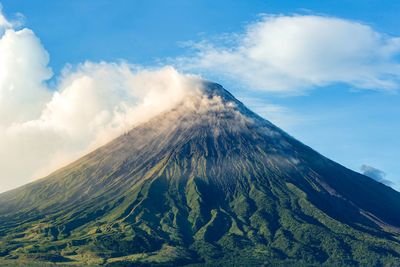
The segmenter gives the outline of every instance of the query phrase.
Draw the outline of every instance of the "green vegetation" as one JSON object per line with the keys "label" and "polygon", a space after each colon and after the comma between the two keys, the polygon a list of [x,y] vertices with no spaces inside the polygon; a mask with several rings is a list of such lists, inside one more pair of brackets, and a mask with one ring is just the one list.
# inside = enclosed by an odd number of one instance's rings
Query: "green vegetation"
{"label": "green vegetation", "polygon": [[236,104],[213,108],[206,112],[189,112],[182,106],[139,126],[112,142],[42,180],[0,195],[0,266],[77,266],[81,265],[100,266],[365,266],[400,266],[400,194],[392,189],[351,171],[325,158],[292,138],[271,124],[252,113],[223,89],[211,84],[206,93],[220,95],[223,105],[230,101]]}

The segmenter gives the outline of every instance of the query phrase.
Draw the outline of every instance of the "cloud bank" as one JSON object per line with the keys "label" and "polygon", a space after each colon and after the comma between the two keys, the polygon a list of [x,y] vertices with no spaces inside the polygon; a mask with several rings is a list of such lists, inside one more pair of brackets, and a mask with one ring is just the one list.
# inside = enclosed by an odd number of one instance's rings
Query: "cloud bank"
{"label": "cloud bank", "polygon": [[314,87],[324,86],[336,83],[342,83],[361,89],[394,90],[399,88],[400,74],[400,64],[398,58],[400,54],[400,38],[392,37],[376,31],[368,25],[353,21],[330,17],[292,15],[294,16],[265,16],[259,21],[248,26],[245,32],[241,35],[233,34],[225,37],[229,44],[218,44],[210,42],[204,42],[190,45],[196,52],[196,56],[189,58],[181,58],[178,63],[186,69],[212,73],[220,75],[240,83],[246,87],[284,94],[299,94]]}
{"label": "cloud bank", "polygon": [[25,183],[35,178],[41,177],[109,141],[135,125],[173,107],[190,91],[200,86],[200,79],[195,76],[181,74],[171,67],[149,70],[123,63],[97,63],[87,62],[74,67],[66,68],[58,79],[56,88],[50,88],[46,83],[52,76],[52,70],[48,67],[49,56],[40,41],[30,29],[16,30],[0,12],[0,88],[0,159],[0,168],[2,172],[0,187],[0,192]]}
{"label": "cloud bank", "polygon": [[360,169],[363,174],[375,180],[388,186],[392,186],[393,184],[393,183],[385,178],[386,177],[386,173],[381,170],[378,169],[368,165],[362,165]]}

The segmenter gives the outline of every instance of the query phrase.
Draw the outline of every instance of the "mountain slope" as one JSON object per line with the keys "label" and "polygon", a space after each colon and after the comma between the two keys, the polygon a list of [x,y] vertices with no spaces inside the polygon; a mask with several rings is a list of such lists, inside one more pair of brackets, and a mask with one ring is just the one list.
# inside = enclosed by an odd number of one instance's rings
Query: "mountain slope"
{"label": "mountain slope", "polygon": [[106,145],[43,179],[20,188],[0,195],[0,257],[6,260],[49,262],[65,262],[71,264],[106,264],[111,265],[150,264],[173,265],[196,264],[225,265],[299,265],[396,266],[400,264],[400,194],[390,188],[327,159],[252,112],[219,85],[205,82],[203,92],[192,95],[174,109],[164,113],[135,128]]}

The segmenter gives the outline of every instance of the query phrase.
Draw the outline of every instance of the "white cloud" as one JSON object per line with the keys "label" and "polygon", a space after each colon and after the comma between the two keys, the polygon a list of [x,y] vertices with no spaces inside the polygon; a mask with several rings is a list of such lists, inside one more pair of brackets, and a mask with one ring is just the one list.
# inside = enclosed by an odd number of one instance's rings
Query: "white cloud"
{"label": "white cloud", "polygon": [[134,71],[127,64],[87,63],[80,66],[76,71],[65,76],[60,86],[37,118],[21,122],[13,122],[9,124],[3,124],[0,135],[0,158],[5,159],[0,162],[0,168],[2,172],[1,190],[26,182],[30,179],[45,175],[67,163],[109,141],[128,130],[134,125],[173,107],[180,101],[189,90],[199,86],[197,78],[182,75],[172,68],[167,68],[151,71],[146,70]]}
{"label": "white cloud", "polygon": [[[49,56],[42,46],[39,40],[31,30],[27,29],[23,29],[18,31],[13,29],[14,23],[8,21],[1,12],[1,5],[0,8],[0,125],[12,122],[25,120],[37,116],[45,103],[49,99],[50,95],[43,82],[51,77],[52,73],[50,68],[47,67]],[[16,113],[16,107],[21,108]]]}
{"label": "white cloud", "polygon": [[195,76],[181,74],[171,67],[150,70],[132,66],[126,63],[96,63],[86,62],[74,68],[65,68],[56,88],[49,89],[45,82],[53,75],[48,65],[49,55],[33,32],[28,29],[17,30],[0,14],[0,22],[4,24],[5,31],[0,36],[0,167],[1,171],[0,184],[0,192],[23,184],[35,178],[39,178],[84,154],[111,140],[135,125],[173,107],[188,93],[201,86],[200,79]]}
{"label": "white cloud", "polygon": [[[180,74],[175,69],[168,67],[156,70],[136,70],[124,63],[117,64],[101,63],[86,63],[79,66],[75,71],[65,74],[59,86],[38,116],[30,120],[6,123],[0,124],[0,168],[2,172],[0,192],[35,178],[39,178],[113,139],[131,128],[136,124],[145,121],[162,112],[170,109],[181,101],[186,94],[201,86],[198,78]],[[24,105],[16,106],[14,112],[23,112]],[[42,101],[38,98],[30,101]]]}
{"label": "white cloud", "polygon": [[[0,39],[0,122],[4,124],[9,122],[22,121],[37,116],[47,100],[50,98],[50,93],[44,85],[43,82],[51,77],[52,73],[47,66],[49,59],[47,52],[43,48],[39,39],[35,36],[33,32],[27,29],[16,31],[8,28]],[[17,107],[19,112],[15,112]]]}
{"label": "white cloud", "polygon": [[399,88],[400,74],[400,66],[398,59],[400,52],[400,38],[387,36],[362,23],[332,17],[292,15],[294,16],[264,16],[260,21],[250,25],[242,35],[232,35],[227,39],[235,39],[234,45],[219,45],[208,42],[192,45],[197,51],[196,57],[179,59],[179,64],[186,69],[215,73],[236,81],[251,88],[287,94],[298,94],[313,87],[329,85],[335,83],[344,83],[357,88],[383,90],[393,90]]}

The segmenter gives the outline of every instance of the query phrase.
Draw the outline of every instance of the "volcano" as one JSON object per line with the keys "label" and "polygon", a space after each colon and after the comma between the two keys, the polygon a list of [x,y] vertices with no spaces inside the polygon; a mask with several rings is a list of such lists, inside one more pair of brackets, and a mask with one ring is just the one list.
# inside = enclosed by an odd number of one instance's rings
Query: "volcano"
{"label": "volcano", "polygon": [[72,265],[141,266],[352,266],[400,266],[400,193],[372,179],[348,169],[330,160],[295,139],[268,121],[253,113],[221,86],[210,82],[204,82],[202,90],[185,98],[179,105],[139,125],[102,147],[42,179],[0,195],[0,264],[22,264],[43,266],[48,263]]}

